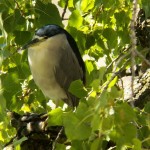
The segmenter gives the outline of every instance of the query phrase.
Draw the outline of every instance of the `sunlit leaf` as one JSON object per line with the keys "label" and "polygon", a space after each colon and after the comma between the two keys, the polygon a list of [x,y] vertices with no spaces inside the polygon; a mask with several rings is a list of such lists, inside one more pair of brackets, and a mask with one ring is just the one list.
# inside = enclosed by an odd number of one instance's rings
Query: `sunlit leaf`
{"label": "sunlit leaf", "polygon": [[93,149],[97,150],[95,149],[101,149],[102,145],[102,141],[98,138],[96,139],[92,142],[90,150],[95,150]]}
{"label": "sunlit leaf", "polygon": [[86,12],[93,8],[94,6],[95,1],[94,0],[88,1],[90,0],[83,0],[85,1],[81,1],[81,8],[83,12]]}
{"label": "sunlit leaf", "polygon": [[82,24],[83,19],[79,11],[78,10],[74,10],[76,11],[73,11],[69,19],[69,25],[74,27],[79,28]]}
{"label": "sunlit leaf", "polygon": [[86,96],[87,95],[87,91],[86,90],[83,86],[83,82],[82,84],[81,80],[75,80],[77,81],[73,81],[70,86],[69,88],[69,92],[71,92],[71,93],[79,98],[82,98]]}
{"label": "sunlit leaf", "polygon": [[136,118],[135,113],[131,106],[130,107],[127,103],[123,103],[123,104],[116,106],[115,111],[115,117],[116,123],[124,124],[132,121]]}
{"label": "sunlit leaf", "polygon": [[62,119],[63,111],[59,108],[57,108],[53,110],[48,113],[49,114],[49,118],[48,123],[50,125],[62,125]]}
{"label": "sunlit leaf", "polygon": [[135,138],[134,140],[133,138],[134,146],[133,150],[141,150],[142,144],[140,140]]}
{"label": "sunlit leaf", "polygon": [[63,115],[63,123],[65,127],[65,132],[68,138],[72,140],[82,140],[88,138],[91,132],[91,128],[90,127],[87,123],[81,122],[82,121],[78,119],[75,115],[76,114],[71,113],[67,113]]}

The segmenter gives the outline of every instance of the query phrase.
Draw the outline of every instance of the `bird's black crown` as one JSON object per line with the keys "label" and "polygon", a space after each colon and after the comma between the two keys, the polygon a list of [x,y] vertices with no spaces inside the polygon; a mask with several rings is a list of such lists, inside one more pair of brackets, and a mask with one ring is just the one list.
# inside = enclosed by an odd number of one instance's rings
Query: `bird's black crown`
{"label": "bird's black crown", "polygon": [[39,29],[35,32],[35,35],[42,37],[51,37],[58,34],[63,33],[65,33],[65,30],[59,26],[55,25],[47,25],[45,26],[44,26]]}

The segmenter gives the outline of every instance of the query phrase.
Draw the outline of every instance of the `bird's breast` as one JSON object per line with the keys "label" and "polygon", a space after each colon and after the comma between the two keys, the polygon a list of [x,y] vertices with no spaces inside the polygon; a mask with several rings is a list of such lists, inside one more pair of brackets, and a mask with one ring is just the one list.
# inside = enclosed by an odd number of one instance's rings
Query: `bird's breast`
{"label": "bird's breast", "polygon": [[67,98],[65,91],[63,90],[57,82],[55,76],[55,67],[58,65],[60,57],[61,52],[60,51],[60,44],[62,47],[62,43],[61,38],[62,40],[64,39],[60,36],[61,37],[47,39],[47,40],[43,42],[38,45],[33,46],[28,48],[28,59],[30,67],[33,77],[34,80],[37,85],[42,91],[45,96],[54,99],[63,99]]}

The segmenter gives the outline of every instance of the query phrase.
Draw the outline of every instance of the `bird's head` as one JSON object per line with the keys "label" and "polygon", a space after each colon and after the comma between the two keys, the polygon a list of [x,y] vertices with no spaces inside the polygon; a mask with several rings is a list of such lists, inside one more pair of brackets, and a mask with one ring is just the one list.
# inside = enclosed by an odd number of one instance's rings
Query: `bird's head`
{"label": "bird's head", "polygon": [[33,35],[33,39],[23,46],[22,49],[26,49],[30,47],[38,44],[45,41],[47,39],[58,34],[62,34],[62,33],[66,34],[66,31],[62,28],[60,26],[54,25],[47,25],[42,27],[36,31],[34,37]]}
{"label": "bird's head", "polygon": [[71,83],[72,82],[76,80],[81,79],[85,84],[85,66],[74,38],[65,30],[59,26],[55,25],[46,25],[37,30],[32,40],[25,45],[22,49],[28,49],[28,57],[29,63],[33,77],[33,78],[40,89],[41,89],[45,96],[56,100],[61,99],[69,105],[73,107],[78,105],[78,99],[77,97],[72,95],[68,90],[69,87]]}

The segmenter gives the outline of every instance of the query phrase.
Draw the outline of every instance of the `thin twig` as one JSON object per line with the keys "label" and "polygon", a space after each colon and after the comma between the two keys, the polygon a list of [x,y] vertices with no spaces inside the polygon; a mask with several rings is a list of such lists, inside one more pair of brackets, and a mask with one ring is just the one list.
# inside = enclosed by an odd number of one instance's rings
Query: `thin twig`
{"label": "thin twig", "polygon": [[64,20],[64,18],[68,5],[68,1],[70,0],[66,0],[65,6],[62,14],[62,20]]}
{"label": "thin twig", "polygon": [[150,65],[150,61],[145,58],[139,51],[135,50],[135,52],[144,62],[145,60],[145,62],[149,67]]}
{"label": "thin twig", "polygon": [[[100,98],[107,89],[109,85],[115,77],[119,75],[121,68],[118,72],[117,69],[118,66],[122,61],[124,59],[129,55],[130,55],[131,51],[127,51],[129,52],[125,54],[121,57],[117,59],[119,60],[117,61],[113,70],[114,72],[112,74],[111,79],[110,77],[109,81],[107,81],[105,85],[102,87],[102,91],[98,97]],[[121,67],[124,68],[124,67],[125,66]],[[99,106],[96,107],[99,108]],[[125,65],[125,64],[124,63],[124,65]]]}
{"label": "thin twig", "polygon": [[64,127],[62,127],[57,135],[57,136],[53,144],[52,149],[53,150],[57,149],[56,148],[56,143],[61,135],[64,129]]}
{"label": "thin twig", "polygon": [[95,17],[95,19],[93,20],[95,20],[92,26],[94,29],[94,27],[95,26],[97,22],[97,18],[101,15],[100,14],[103,10],[103,4],[101,4],[96,12]]}
{"label": "thin twig", "polygon": [[150,140],[150,137],[147,138],[142,141],[142,143],[143,143]]}
{"label": "thin twig", "polygon": [[13,1],[16,3],[18,9],[19,9],[22,16],[25,16],[24,13],[21,8],[19,4],[16,0]]}
{"label": "thin twig", "polygon": [[[121,58],[122,61],[122,57],[123,55],[123,60],[126,56],[125,57],[123,53],[120,53],[118,57],[113,60],[107,67],[106,71],[105,70],[105,75],[107,73],[107,69],[108,71],[109,69],[114,63],[115,62],[116,62],[116,61],[120,63],[120,61],[117,61]],[[129,47],[124,49],[123,51],[125,52],[130,51],[128,50],[132,47],[130,45]],[[117,66],[117,65],[115,65],[115,69]],[[129,55],[129,54],[130,53],[126,54]],[[117,64],[119,63],[117,63],[115,63]],[[114,68],[113,70],[115,70]]]}
{"label": "thin twig", "polygon": [[101,97],[102,93],[106,91],[109,85],[112,81],[120,72],[120,70],[118,71],[116,71],[118,66],[120,63],[121,61],[122,63],[122,60],[128,56],[128,54],[129,56],[131,52],[129,50],[129,52],[118,59],[118,61],[117,61],[115,66],[113,70],[113,73],[110,79],[109,78],[109,82],[108,80],[105,85],[102,89],[102,91],[99,97]]}
{"label": "thin twig", "polygon": [[129,51],[128,53],[119,58],[118,61],[117,61],[115,66],[113,70],[113,73],[110,79],[107,83],[104,88],[104,90],[106,90],[108,86],[111,82],[116,76],[116,74],[117,76],[120,71],[121,70],[117,71],[116,72],[118,65],[121,63],[119,62],[123,62],[121,61],[126,58],[130,53]]}

